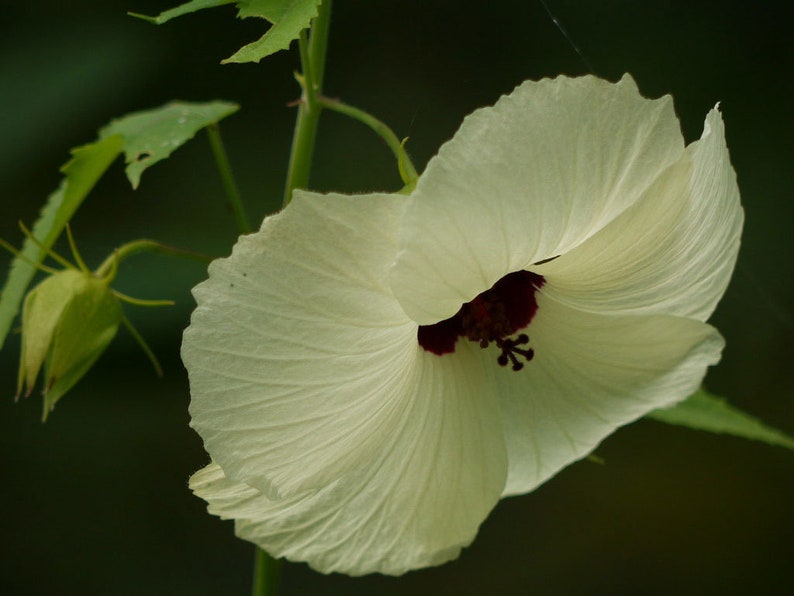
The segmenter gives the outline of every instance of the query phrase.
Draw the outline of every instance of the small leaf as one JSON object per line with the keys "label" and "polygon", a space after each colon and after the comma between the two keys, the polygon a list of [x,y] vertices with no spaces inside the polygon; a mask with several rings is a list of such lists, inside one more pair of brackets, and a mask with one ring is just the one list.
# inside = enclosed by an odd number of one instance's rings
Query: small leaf
{"label": "small leaf", "polygon": [[317,16],[321,0],[244,0],[237,3],[239,10],[238,14],[239,18],[258,17],[263,18],[274,24],[266,34],[258,40],[243,47],[230,57],[221,62],[225,63],[256,62],[269,55],[288,48],[291,42],[299,37],[301,31],[309,27],[313,18]]}
{"label": "small leaf", "polygon": [[159,25],[177,17],[207,8],[211,8],[235,2],[238,8],[238,17],[243,18],[255,17],[265,19],[273,25],[260,39],[243,47],[230,57],[221,62],[226,63],[256,62],[269,55],[288,48],[291,42],[299,37],[301,31],[309,27],[312,19],[316,17],[321,0],[193,0],[163,12],[155,17],[130,12],[130,15]]}
{"label": "small leaf", "polygon": [[41,263],[46,255],[46,249],[51,247],[65,226],[87,195],[120,152],[122,145],[122,137],[111,135],[99,141],[76,148],[71,151],[73,158],[60,169],[66,175],[58,189],[50,195],[38,219],[32,229],[32,235],[40,241],[42,248],[29,239],[25,240],[21,253],[22,258],[15,258],[12,262],[9,275],[0,295],[0,349],[3,344],[29,285],[35,273],[35,268],[31,263]]}
{"label": "small leaf", "polygon": [[794,449],[794,439],[784,433],[766,425],[759,420],[730,405],[723,399],[712,395],[702,389],[686,400],[670,408],[652,411],[647,417],[668,424],[684,426],[698,430],[728,434],[773,445]]}
{"label": "small leaf", "polygon": [[164,159],[190,139],[201,129],[237,111],[239,106],[229,102],[216,101],[203,103],[172,102],[155,109],[133,113],[114,120],[100,131],[100,139],[119,134],[123,139],[123,149],[127,165],[126,174],[133,187],[137,188],[143,171],[157,162]]}
{"label": "small leaf", "polygon": [[154,17],[149,16],[136,13],[127,13],[131,16],[145,20],[155,24],[161,25],[172,19],[204,9],[234,3],[236,0],[192,0],[176,7],[165,11]]}

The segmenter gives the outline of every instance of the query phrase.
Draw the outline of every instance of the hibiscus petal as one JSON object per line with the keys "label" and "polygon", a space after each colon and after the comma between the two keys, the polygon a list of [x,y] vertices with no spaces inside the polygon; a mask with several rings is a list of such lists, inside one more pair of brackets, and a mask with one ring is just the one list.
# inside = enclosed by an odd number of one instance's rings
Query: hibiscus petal
{"label": "hibiscus petal", "polygon": [[366,451],[368,462],[348,471],[344,476],[321,488],[274,499],[244,483],[227,480],[220,468],[214,464],[192,477],[191,488],[209,503],[209,512],[236,520],[236,531],[239,537],[252,541],[274,555],[308,563],[321,572],[337,571],[355,575],[376,572],[397,575],[415,568],[436,565],[452,559],[473,540],[480,525],[500,497],[506,476],[506,461],[498,404],[493,393],[485,390],[481,363],[472,353],[444,359],[427,353],[407,380],[418,390],[393,428],[381,430],[386,441],[379,449]]}
{"label": "hibiscus petal", "polygon": [[431,324],[450,317],[458,308],[508,273],[561,254],[582,243],[636,202],[665,168],[679,159],[685,147],[669,96],[654,100],[642,99],[632,79],[626,75],[617,85],[590,76],[572,79],[566,77],[525,83],[490,107],[470,114],[452,140],[430,161],[412,196],[400,242],[401,249],[392,278],[393,291],[409,316],[420,324]]}
{"label": "hibiscus petal", "polygon": [[724,343],[717,331],[708,325],[695,320],[664,315],[613,316],[583,312],[555,302],[541,290],[537,315],[528,329],[536,357],[519,373],[491,367],[492,375],[501,395],[509,464],[505,496],[528,492],[570,463],[588,454],[613,431],[657,408],[669,406],[691,395],[699,386],[708,366],[717,363]]}
{"label": "hibiscus petal", "polygon": [[640,201],[579,247],[551,262],[532,269],[546,277],[545,291],[559,300],[581,309],[606,313],[664,313],[707,320],[728,285],[738,253],[743,217],[735,174],[731,166],[720,113],[715,109],[708,114],[701,139],[689,146],[681,160],[664,172]]}
{"label": "hibiscus petal", "polygon": [[291,492],[325,484],[368,457],[368,450],[383,442],[382,432],[401,411],[405,387],[400,379],[412,366],[416,329],[390,295],[384,276],[394,255],[396,223],[404,208],[405,198],[373,195],[353,197],[299,193],[285,211],[266,219],[259,233],[241,237],[230,257],[211,263],[208,280],[193,290],[198,304],[184,338],[182,356],[190,375],[192,426],[203,436],[207,450],[232,479],[245,481],[263,490]]}
{"label": "hibiscus petal", "polygon": [[327,196],[298,192],[287,210],[266,220],[260,232],[241,238],[230,257],[211,264],[209,279],[194,290],[198,305],[184,338],[182,355],[190,376],[192,425],[204,439],[206,449],[231,480],[247,483],[274,498],[324,486],[353,470],[372,466],[373,453],[394,442],[393,433],[408,432],[406,416],[414,416],[413,425],[431,424],[438,416],[455,420],[468,414],[493,435],[487,439],[503,451],[496,401],[470,397],[486,392],[474,377],[418,347],[416,324],[409,320],[391,295],[386,278],[396,250],[396,226],[407,198],[395,195]]}

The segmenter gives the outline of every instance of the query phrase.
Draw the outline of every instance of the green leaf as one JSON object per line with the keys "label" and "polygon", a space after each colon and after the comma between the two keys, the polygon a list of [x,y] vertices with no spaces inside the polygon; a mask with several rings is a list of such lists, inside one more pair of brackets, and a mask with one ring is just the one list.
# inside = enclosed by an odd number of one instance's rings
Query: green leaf
{"label": "green leaf", "polygon": [[299,37],[301,31],[309,27],[313,18],[317,16],[318,10],[321,0],[241,0],[238,4],[240,18],[257,17],[263,18],[274,24],[262,38],[243,47],[230,57],[221,62],[225,63],[256,62],[269,55],[288,48],[291,42]]}
{"label": "green leaf", "polygon": [[32,229],[32,235],[40,241],[41,247],[29,239],[24,242],[20,257],[15,258],[12,262],[9,274],[0,296],[0,349],[3,344],[29,285],[36,271],[32,263],[41,263],[46,255],[46,249],[50,248],[87,195],[120,152],[122,147],[122,138],[116,135],[111,135],[99,141],[76,148],[71,151],[73,158],[60,169],[65,176],[60,186],[48,199]]}
{"label": "green leaf", "polygon": [[1,349],[35,272],[35,264],[41,263],[46,254],[87,195],[123,149],[128,164],[126,171],[133,188],[137,188],[142,172],[151,165],[167,157],[204,127],[214,123],[237,110],[238,105],[227,102],[216,101],[198,104],[175,102],[153,110],[135,113],[114,121],[100,131],[100,140],[71,150],[72,158],[61,169],[65,176],[59,188],[50,195],[32,229],[32,235],[39,241],[41,247],[29,239],[25,239],[20,257],[13,259],[8,277],[0,295],[0,347]]}
{"label": "green leaf", "polygon": [[712,395],[702,389],[686,400],[670,408],[652,411],[647,417],[664,423],[683,426],[698,430],[728,434],[773,445],[794,449],[794,439],[782,432],[766,425],[759,420],[730,405],[723,399]]}
{"label": "green leaf", "polygon": [[226,63],[256,62],[269,55],[288,48],[291,42],[299,37],[301,31],[309,27],[312,19],[316,17],[321,0],[193,0],[161,13],[155,17],[130,12],[130,15],[159,25],[177,17],[204,9],[233,3],[237,4],[239,18],[257,17],[267,20],[273,25],[260,39],[245,46],[230,57],[221,62]]}
{"label": "green leaf", "polygon": [[203,103],[172,102],[155,109],[133,113],[112,121],[109,125],[100,130],[100,138],[106,138],[113,135],[120,135],[123,139],[123,149],[127,166],[125,171],[133,187],[137,188],[143,171],[157,162],[164,159],[190,139],[201,129],[237,111],[240,106],[229,102],[215,101]]}
{"label": "green leaf", "polygon": [[156,24],[161,25],[172,19],[204,9],[234,3],[236,0],[192,0],[176,7],[165,11],[154,17],[130,12],[129,15]]}

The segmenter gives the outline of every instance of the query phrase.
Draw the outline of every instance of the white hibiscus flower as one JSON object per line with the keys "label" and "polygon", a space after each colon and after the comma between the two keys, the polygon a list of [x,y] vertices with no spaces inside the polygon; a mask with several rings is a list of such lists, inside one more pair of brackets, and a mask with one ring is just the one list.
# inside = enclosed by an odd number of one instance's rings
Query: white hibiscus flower
{"label": "white hibiscus flower", "polygon": [[567,465],[585,456],[618,427],[696,391],[708,366],[718,362],[724,340],[705,322],[726,288],[735,262],[743,217],[718,110],[709,112],[701,139],[685,148],[670,98],[643,99],[629,76],[614,85],[590,76],[524,83],[492,107],[475,111],[429,164],[410,197],[389,194],[325,195],[297,191],[289,207],[265,220],[260,232],[240,238],[230,257],[211,264],[209,279],[194,290],[198,305],[184,339],[183,356],[191,380],[191,419],[214,462],[191,478],[191,486],[217,516],[234,519],[237,534],[279,557],[302,561],[323,572],[395,574],[448,561],[473,540],[479,526],[501,497],[528,492]]}

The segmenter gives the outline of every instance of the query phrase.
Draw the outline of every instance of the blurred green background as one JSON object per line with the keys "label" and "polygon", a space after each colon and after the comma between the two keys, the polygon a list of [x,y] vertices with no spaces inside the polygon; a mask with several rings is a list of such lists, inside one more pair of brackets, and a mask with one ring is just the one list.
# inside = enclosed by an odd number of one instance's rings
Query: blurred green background
{"label": "blurred green background", "polygon": [[[747,216],[743,246],[734,280],[713,319],[728,340],[723,361],[706,379],[712,392],[794,434],[792,399],[792,214],[792,30],[782,2],[627,1],[546,0],[590,63],[587,67],[538,1],[336,0],[327,73],[327,92],[374,113],[406,137],[418,167],[423,165],[472,109],[490,103],[525,79],[591,71],[614,81],[627,70],[648,97],[672,93],[688,141],[699,137],[706,112],[720,100]],[[117,288],[140,298],[175,298],[176,308],[126,310],[163,361],[167,376],[160,381],[124,329],[95,368],[59,405],[45,426],[40,423],[40,396],[13,404],[19,337],[11,337],[0,355],[0,595],[248,594],[253,548],[233,537],[232,524],[209,516],[187,489],[187,477],[207,461],[199,439],[187,426],[188,388],[177,350],[193,304],[188,290],[206,275],[203,266],[146,254],[127,261]],[[282,595],[579,594],[790,594],[794,583],[794,455],[781,449],[642,421],[615,434],[597,450],[606,465],[578,462],[530,495],[502,501],[457,562],[400,578],[323,576],[299,564],[284,565]],[[259,65],[219,65],[219,61],[266,30],[263,22],[236,20],[231,6],[199,13],[158,28],[125,16],[127,9],[154,15],[172,2],[137,0],[82,0],[70,3],[45,1],[4,3],[0,27],[0,236],[19,245],[18,219],[32,223],[45,197],[56,188],[68,148],[93,140],[98,129],[113,117],[173,100],[237,100],[243,109],[223,123],[222,130],[247,206],[256,220],[279,205],[294,117],[296,52],[283,52]],[[217,255],[226,254],[237,235],[204,134],[144,174],[139,191],[131,191],[118,162],[96,188],[72,223],[85,258],[94,266],[117,245],[142,236]],[[400,184],[389,153],[377,138],[357,123],[328,112],[321,123],[313,179],[314,189],[352,191],[396,189]],[[3,272],[10,258],[0,255]]]}

